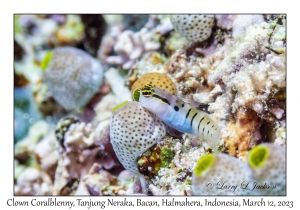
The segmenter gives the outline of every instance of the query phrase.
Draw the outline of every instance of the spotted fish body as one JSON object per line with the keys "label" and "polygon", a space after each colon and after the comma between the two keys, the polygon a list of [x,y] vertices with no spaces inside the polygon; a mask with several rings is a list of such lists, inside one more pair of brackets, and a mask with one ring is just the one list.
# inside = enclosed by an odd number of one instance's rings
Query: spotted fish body
{"label": "spotted fish body", "polygon": [[156,115],[164,122],[168,125],[180,131],[198,136],[209,141],[214,148],[217,144],[220,136],[220,129],[216,123],[205,113],[198,110],[190,106],[190,105],[179,99],[177,97],[151,85],[148,84],[143,88],[140,91],[139,101],[141,105]]}

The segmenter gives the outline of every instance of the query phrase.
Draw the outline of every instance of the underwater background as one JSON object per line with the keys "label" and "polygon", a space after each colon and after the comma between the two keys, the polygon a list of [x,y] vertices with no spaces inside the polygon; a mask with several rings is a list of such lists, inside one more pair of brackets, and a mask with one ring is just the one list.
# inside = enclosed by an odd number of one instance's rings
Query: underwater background
{"label": "underwater background", "polygon": [[[14,195],[226,195],[286,195],[286,14],[228,15],[217,14],[131,15],[79,15],[71,14],[23,15],[14,15]],[[259,182],[261,187],[255,188],[255,182]],[[240,186],[235,191],[231,186]],[[213,187],[206,187],[211,181]]]}

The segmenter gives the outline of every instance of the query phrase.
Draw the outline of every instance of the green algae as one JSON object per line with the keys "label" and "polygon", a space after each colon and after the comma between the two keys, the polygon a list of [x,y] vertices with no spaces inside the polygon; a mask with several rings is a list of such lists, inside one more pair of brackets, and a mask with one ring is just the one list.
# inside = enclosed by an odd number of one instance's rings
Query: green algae
{"label": "green algae", "polygon": [[144,175],[144,176],[153,177],[158,175],[158,171],[162,168],[166,168],[169,167],[175,155],[173,151],[169,149],[168,145],[164,145],[164,146],[157,144],[145,152],[138,161],[137,163],[137,167],[140,173]]}
{"label": "green algae", "polygon": [[175,155],[173,151],[166,147],[163,147],[161,150],[160,156],[161,162],[161,167],[166,168],[164,167],[168,167],[174,157],[174,155]]}

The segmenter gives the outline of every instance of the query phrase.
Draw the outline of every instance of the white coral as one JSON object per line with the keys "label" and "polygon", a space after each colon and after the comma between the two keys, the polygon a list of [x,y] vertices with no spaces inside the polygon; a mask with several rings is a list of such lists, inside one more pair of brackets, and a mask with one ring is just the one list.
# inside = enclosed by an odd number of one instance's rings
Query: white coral
{"label": "white coral", "polygon": [[[263,107],[263,103],[267,100],[271,92],[271,88],[276,85],[278,87],[285,87],[285,80],[286,76],[285,65],[285,55],[276,55],[264,48],[269,42],[268,29],[264,23],[260,24],[249,26],[246,31],[244,38],[236,42],[232,49],[220,64],[216,68],[215,72],[209,77],[209,81],[216,81],[221,78],[224,83],[225,83],[226,87],[237,92],[236,97],[232,106],[234,113],[237,107],[245,106],[250,107],[258,113],[262,113],[266,110]],[[249,55],[249,52],[262,52],[267,60],[255,61],[256,57],[252,58],[252,62],[248,62],[246,58],[241,57]],[[212,104],[210,110],[217,110],[212,106],[216,106]],[[231,104],[229,97],[226,103]],[[261,56],[257,54],[256,56]]]}
{"label": "white coral", "polygon": [[137,59],[141,57],[144,52],[148,52],[151,51],[156,50],[160,47],[159,43],[153,40],[154,35],[155,36],[154,32],[146,28],[142,28],[141,30],[137,32],[132,32],[134,31],[127,30],[118,35],[117,38],[116,44],[114,45],[114,49],[117,53],[119,55],[115,56],[109,56],[106,61],[110,64],[121,65],[123,69],[130,69],[136,61]]}
{"label": "white coral", "polygon": [[235,19],[234,19],[232,28],[233,32],[233,37],[236,38],[240,38],[244,36],[245,32],[246,29],[253,24],[256,24],[264,22],[264,20],[263,15],[236,15]]}
{"label": "white coral", "polygon": [[87,124],[83,122],[79,123],[73,124],[72,123],[69,129],[65,134],[65,139],[64,143],[67,152],[76,151],[81,150],[91,145],[93,142],[88,138],[90,134],[92,131],[92,125],[89,123]]}
{"label": "white coral", "polygon": [[15,186],[15,194],[18,195],[51,195],[53,190],[53,185],[51,180],[49,176],[44,172],[32,167],[28,167],[21,173],[17,180],[17,184]]}

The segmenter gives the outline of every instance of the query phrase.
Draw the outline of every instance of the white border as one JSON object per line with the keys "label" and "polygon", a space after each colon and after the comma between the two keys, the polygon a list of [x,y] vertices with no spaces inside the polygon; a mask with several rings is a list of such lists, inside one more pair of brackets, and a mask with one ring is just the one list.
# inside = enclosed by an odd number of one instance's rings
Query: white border
{"label": "white border", "polygon": [[[0,161],[1,170],[0,187],[0,209],[21,209],[16,207],[8,207],[6,204],[7,199],[13,198],[13,14],[16,13],[146,13],[211,13],[287,13],[287,52],[288,58],[287,83],[287,152],[288,164],[287,197],[266,197],[265,200],[294,200],[294,209],[299,209],[299,191],[300,187],[298,178],[300,173],[299,166],[299,139],[297,131],[299,128],[299,95],[300,88],[296,86],[300,83],[300,65],[295,62],[299,61],[300,50],[299,46],[300,32],[299,6],[288,1],[276,0],[254,0],[248,1],[236,0],[232,1],[208,0],[189,1],[191,0],[172,1],[152,0],[146,1],[136,0],[132,1],[118,0],[98,0],[72,1],[54,0],[50,1],[32,0],[7,1],[1,0],[0,5],[0,51],[1,55],[0,60],[1,82],[0,80],[1,102],[1,107],[0,111],[1,121],[1,140],[0,152],[1,156]],[[238,197],[218,197],[222,200],[243,199]],[[27,200],[31,200],[31,197],[19,197],[16,199]],[[161,200],[161,198],[144,198],[146,200]],[[67,209],[67,207],[55,207],[59,209]],[[21,207],[28,209],[35,209],[32,207]],[[253,200],[258,200],[258,197],[252,197]],[[86,209],[77,207],[71,209]],[[172,207],[172,209],[178,209],[181,207]],[[91,209],[100,209],[98,206]],[[221,207],[228,209],[233,209],[229,207]],[[98,201],[99,198],[92,198]],[[204,196],[199,199],[203,200]],[[193,200],[199,198],[194,197]]]}

